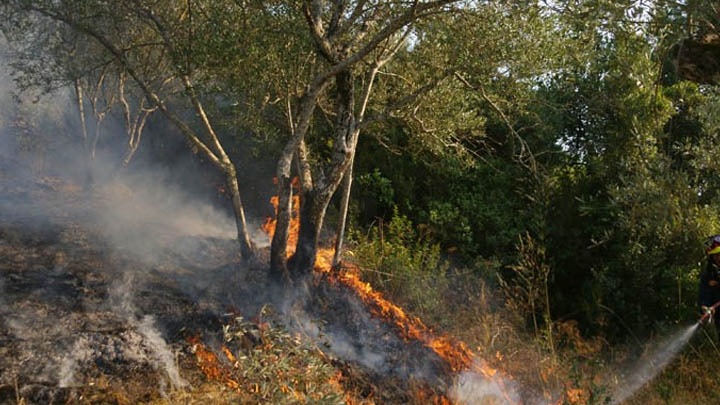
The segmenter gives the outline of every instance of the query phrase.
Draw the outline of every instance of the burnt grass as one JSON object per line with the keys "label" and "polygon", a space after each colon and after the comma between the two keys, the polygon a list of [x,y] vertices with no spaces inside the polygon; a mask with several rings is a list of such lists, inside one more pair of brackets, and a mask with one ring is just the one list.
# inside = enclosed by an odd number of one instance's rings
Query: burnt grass
{"label": "burnt grass", "polygon": [[[197,338],[216,351],[223,343],[223,329],[235,318],[256,319],[263,314],[263,321],[311,342],[330,366],[336,369],[344,395],[357,401],[370,400],[375,403],[410,403],[416,396],[418,387],[441,396],[450,381],[448,366],[433,352],[418,342],[404,340],[393,326],[372,316],[354,293],[317,275],[298,286],[276,286],[267,276],[266,251],[251,263],[244,263],[232,239],[203,235],[184,234],[159,223],[140,228],[107,214],[109,199],[66,185],[54,179],[20,181],[0,180],[0,404],[40,404],[93,403],[114,404],[161,403],[173,390],[191,393],[199,387],[216,386],[218,391],[227,390],[222,382],[209,379],[199,367],[190,338]],[[261,343],[252,339],[226,343],[236,354]],[[122,223],[121,235],[108,235],[108,223],[100,217]],[[275,308],[265,316],[265,308]]]}

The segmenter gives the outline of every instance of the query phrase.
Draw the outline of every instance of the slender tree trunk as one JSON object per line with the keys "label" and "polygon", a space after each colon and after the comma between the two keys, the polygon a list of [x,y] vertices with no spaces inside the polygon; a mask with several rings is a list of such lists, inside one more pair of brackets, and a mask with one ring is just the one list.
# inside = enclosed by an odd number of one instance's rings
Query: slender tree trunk
{"label": "slender tree trunk", "polygon": [[242,257],[246,260],[252,258],[254,255],[254,249],[248,233],[244,209],[239,188],[235,166],[230,162],[226,162],[224,171],[226,176],[226,181],[231,198],[237,231],[237,237],[240,247]]}
{"label": "slender tree trunk", "polygon": [[353,157],[343,177],[343,192],[340,207],[340,216],[338,226],[336,233],[335,249],[332,266],[336,267],[340,264],[341,260],[348,210],[353,177]]}
{"label": "slender tree trunk", "polygon": [[95,129],[93,138],[90,144],[90,158],[91,162],[94,162],[96,157],[96,151],[98,142],[100,137],[102,133],[102,124],[105,114],[96,115],[95,120]]}
{"label": "slender tree trunk", "polygon": [[128,139],[128,145],[126,153],[123,158],[122,163],[123,167],[129,166],[139,147],[147,119],[152,113],[153,110],[143,110],[137,118],[135,123],[127,129]]}
{"label": "slender tree trunk", "polygon": [[292,189],[290,175],[277,178],[278,194],[278,202],[275,231],[271,242],[270,263],[270,272],[272,277],[277,281],[289,282],[290,278],[288,272],[287,253],[289,230],[291,215]]}
{"label": "slender tree trunk", "polygon": [[91,188],[93,184],[92,170],[89,143],[85,113],[84,104],[84,96],[80,79],[76,79],[74,83],[76,98],[81,126],[81,135],[83,142],[84,164],[85,178],[83,187],[87,190]]}

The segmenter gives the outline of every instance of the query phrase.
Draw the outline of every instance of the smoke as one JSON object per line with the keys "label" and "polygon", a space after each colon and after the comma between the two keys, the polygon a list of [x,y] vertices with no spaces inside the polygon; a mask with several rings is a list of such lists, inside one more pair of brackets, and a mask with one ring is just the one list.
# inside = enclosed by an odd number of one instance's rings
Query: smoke
{"label": "smoke", "polygon": [[511,405],[523,403],[512,382],[504,379],[498,376],[488,377],[472,371],[465,371],[456,376],[451,387],[448,391],[449,398],[457,405],[484,405],[488,404],[507,405]]}
{"label": "smoke", "polygon": [[[139,315],[133,302],[133,276],[128,275],[117,282],[111,288],[107,305],[113,311],[104,315],[109,320],[116,314],[115,321],[124,321],[125,326],[115,326],[121,330],[118,334],[106,334],[90,331],[83,331],[72,337],[73,342],[63,354],[55,371],[58,386],[62,388],[77,386],[84,382],[77,379],[77,374],[93,363],[101,363],[105,362],[120,364],[130,361],[141,364],[147,364],[164,375],[165,379],[160,378],[160,391],[164,393],[164,387],[169,384],[173,389],[184,389],[190,385],[180,375],[175,359],[175,354],[157,328],[154,315]],[[27,327],[23,327],[23,336],[27,336]],[[62,331],[56,329],[56,333],[62,336]]]}
{"label": "smoke", "polygon": [[[218,252],[231,252],[237,229],[226,200],[207,192],[206,173],[200,173],[188,150],[167,168],[168,158],[162,164],[140,154],[129,168],[120,168],[124,135],[121,125],[107,118],[92,168],[96,185],[89,193],[83,190],[86,166],[75,102],[71,91],[65,89],[37,98],[37,94],[18,94],[3,60],[4,54],[0,43],[0,225],[11,223],[17,228],[31,229],[42,238],[59,239],[42,241],[43,249],[57,249],[68,258],[54,266],[38,260],[13,264],[13,269],[33,268],[11,277],[0,271],[0,338],[6,333],[27,359],[24,371],[18,360],[11,363],[0,362],[0,384],[8,383],[11,371],[61,387],[83,385],[82,372],[98,363],[125,364],[130,361],[151,365],[173,389],[185,388],[189,383],[180,375],[174,350],[164,334],[163,314],[154,311],[147,301],[163,299],[162,293],[195,300],[201,292],[201,286],[215,285],[223,291],[205,299],[218,299],[232,290],[226,270],[234,258],[229,253],[220,258]],[[101,257],[113,266],[91,268],[94,262],[74,263],[73,250],[84,250],[83,259]],[[58,223],[83,229],[75,234],[66,230],[61,238],[54,233]],[[148,287],[156,276],[163,276],[163,286],[172,291],[158,291]],[[143,137],[157,140],[166,135],[150,132]],[[143,298],[135,295],[140,289],[148,292]],[[266,245],[267,236],[257,241]],[[40,330],[47,335],[41,341]],[[0,227],[0,248],[3,235]]]}
{"label": "smoke", "polygon": [[134,322],[135,326],[145,339],[146,344],[150,347],[154,355],[154,359],[161,369],[165,371],[170,381],[173,388],[184,388],[189,385],[180,375],[176,363],[174,354],[170,349],[155,325],[155,318],[151,315],[146,315],[138,322]]}
{"label": "smoke", "polygon": [[189,384],[181,377],[176,363],[174,354],[156,327],[155,322],[155,318],[151,315],[145,315],[139,317],[134,305],[132,292],[134,288],[133,283],[133,277],[126,275],[123,281],[115,285],[111,290],[111,301],[114,307],[143,338],[143,343],[150,351],[150,359],[153,367],[159,370],[163,370],[170,381],[173,388],[178,389],[188,387]]}
{"label": "smoke", "polygon": [[74,342],[71,350],[64,355],[59,368],[58,377],[58,386],[62,388],[72,387],[78,384],[75,378],[79,363],[84,360],[82,354],[86,350],[83,344],[84,340],[79,339]]}
{"label": "smoke", "polygon": [[[320,346],[324,352],[330,353],[337,358],[360,365],[366,369],[384,377],[436,382],[444,375],[445,362],[419,340],[405,339],[395,327],[369,311],[367,305],[359,298],[346,290],[333,288],[315,290],[311,293],[299,284],[280,307],[281,311],[294,320],[289,326]],[[333,301],[333,308],[319,317],[312,315],[317,308],[326,305],[327,300]]]}
{"label": "smoke", "polygon": [[155,263],[164,246],[180,237],[189,236],[224,239],[232,239],[235,235],[234,219],[211,205],[164,181],[162,173],[143,173],[136,175],[130,175],[117,178],[98,187],[94,194],[100,203],[95,209],[94,213],[104,235],[114,248],[124,254],[131,254],[134,259],[147,263]]}

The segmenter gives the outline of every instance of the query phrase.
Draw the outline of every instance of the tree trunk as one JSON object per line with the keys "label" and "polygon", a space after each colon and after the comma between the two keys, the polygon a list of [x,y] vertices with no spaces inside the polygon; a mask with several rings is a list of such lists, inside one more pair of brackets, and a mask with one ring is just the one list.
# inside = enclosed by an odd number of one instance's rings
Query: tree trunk
{"label": "tree trunk", "polygon": [[343,194],[341,199],[340,212],[340,216],[338,226],[336,233],[335,251],[332,264],[335,268],[340,264],[344,240],[344,235],[346,226],[349,202],[352,185],[353,167],[353,158],[351,161],[343,178]]}
{"label": "tree trunk", "polygon": [[[337,96],[335,108],[337,115],[335,138],[332,159],[326,171],[325,176],[314,184],[310,180],[303,181],[303,188],[301,194],[300,227],[297,246],[292,262],[291,269],[302,275],[312,271],[315,263],[320,234],[327,208],[332,197],[342,181],[352,159],[356,138],[358,133],[354,113],[354,78],[351,70],[345,70],[335,76]],[[309,166],[306,154],[298,153],[301,166]],[[306,177],[310,176],[309,169]]]}
{"label": "tree trunk", "polygon": [[227,162],[225,168],[226,181],[231,198],[237,231],[237,237],[242,257],[246,260],[251,259],[254,255],[254,251],[253,246],[248,234],[246,220],[237,178],[235,166],[231,162]]}
{"label": "tree trunk", "polygon": [[289,266],[293,273],[303,276],[312,272],[315,264],[320,235],[326,210],[333,193],[326,189],[322,192],[312,191],[303,191],[301,195],[300,224],[297,244],[296,249]]}
{"label": "tree trunk", "polygon": [[92,168],[90,156],[89,145],[84,105],[84,96],[80,79],[76,79],[74,84],[75,88],[76,98],[81,126],[81,135],[83,142],[84,164],[85,177],[83,186],[85,190],[89,190],[93,184]]}
{"label": "tree trunk", "polygon": [[279,200],[275,232],[271,243],[270,272],[273,277],[280,280],[290,281],[287,263],[287,252],[291,210],[292,193],[291,174],[292,161],[304,139],[309,127],[320,94],[328,85],[328,80],[324,79],[312,85],[299,101],[300,111],[297,118],[297,126],[291,126],[292,136],[284,148],[278,163],[276,172],[278,196]]}
{"label": "tree trunk", "polygon": [[278,186],[278,202],[275,231],[271,242],[270,263],[270,271],[271,277],[277,281],[288,282],[290,281],[287,262],[287,253],[289,229],[291,214],[292,190],[290,175],[277,178]]}

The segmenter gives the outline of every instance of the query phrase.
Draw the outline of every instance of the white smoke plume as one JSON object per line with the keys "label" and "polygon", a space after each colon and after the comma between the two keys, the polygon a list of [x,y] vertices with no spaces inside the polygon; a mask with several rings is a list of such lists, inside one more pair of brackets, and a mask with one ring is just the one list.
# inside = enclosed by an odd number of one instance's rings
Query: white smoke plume
{"label": "white smoke plume", "polygon": [[449,398],[457,405],[514,405],[523,403],[512,382],[496,376],[490,378],[472,371],[465,371],[456,376],[451,387],[448,391]]}
{"label": "white smoke plume", "polygon": [[185,388],[189,386],[188,382],[181,377],[175,360],[175,356],[155,324],[155,318],[151,315],[143,315],[139,317],[133,303],[133,277],[127,274],[121,283],[117,283],[111,291],[111,301],[120,315],[126,318],[130,326],[134,328],[143,338],[142,344],[146,346],[150,351],[151,355],[150,361],[155,369],[164,371],[173,388],[178,389]]}
{"label": "white smoke plume", "polygon": [[79,362],[83,359],[80,358],[80,353],[83,353],[82,340],[79,339],[74,342],[73,347],[70,351],[66,353],[61,362],[59,369],[58,386],[62,388],[71,387],[77,385],[75,375],[77,371]]}
{"label": "white smoke plume", "polygon": [[135,323],[135,325],[144,338],[146,343],[152,351],[154,355],[154,363],[161,369],[165,371],[170,381],[173,388],[178,389],[188,387],[188,382],[181,377],[175,360],[175,356],[158,330],[155,325],[155,318],[151,315],[144,315],[140,321]]}

